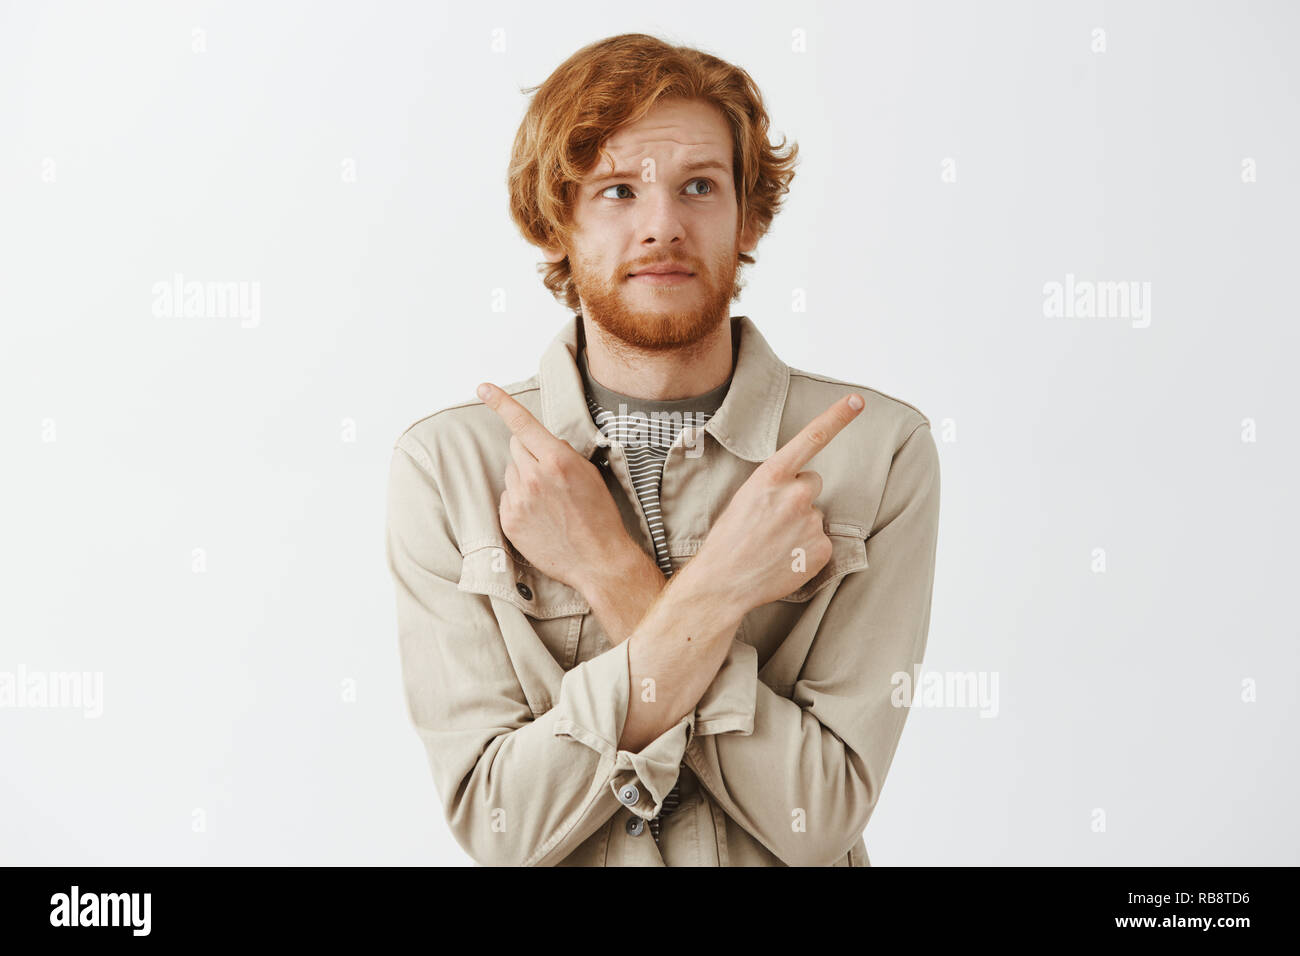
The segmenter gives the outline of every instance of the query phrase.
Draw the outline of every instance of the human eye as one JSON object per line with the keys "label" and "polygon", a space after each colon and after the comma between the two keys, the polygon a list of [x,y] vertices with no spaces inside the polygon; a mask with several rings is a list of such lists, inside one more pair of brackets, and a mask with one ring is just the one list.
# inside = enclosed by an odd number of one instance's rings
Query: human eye
{"label": "human eye", "polygon": [[707,195],[714,191],[714,184],[709,178],[699,178],[692,181],[690,185],[696,183],[703,183],[709,185],[709,193],[702,193],[704,194],[696,193],[691,195]]}
{"label": "human eye", "polygon": [[624,197],[612,196],[607,196],[605,195],[609,190],[621,188],[631,189],[626,183],[618,183],[605,188],[599,195],[603,198],[616,199]]}

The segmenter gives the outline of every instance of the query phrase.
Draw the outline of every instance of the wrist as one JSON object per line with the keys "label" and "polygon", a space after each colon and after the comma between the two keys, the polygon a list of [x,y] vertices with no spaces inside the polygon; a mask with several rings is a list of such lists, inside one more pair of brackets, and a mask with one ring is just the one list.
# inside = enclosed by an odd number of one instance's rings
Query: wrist
{"label": "wrist", "polygon": [[705,553],[703,549],[674,576],[672,586],[675,593],[685,599],[697,601],[714,612],[717,620],[738,627],[742,619],[752,608],[745,598],[725,576],[714,572]]}

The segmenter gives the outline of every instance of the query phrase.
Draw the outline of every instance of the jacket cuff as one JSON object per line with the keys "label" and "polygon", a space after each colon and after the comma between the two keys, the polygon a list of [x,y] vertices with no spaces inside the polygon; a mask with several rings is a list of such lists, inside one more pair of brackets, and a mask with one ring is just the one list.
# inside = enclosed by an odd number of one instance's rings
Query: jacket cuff
{"label": "jacket cuff", "polygon": [[608,784],[615,797],[634,814],[648,820],[658,815],[665,799],[675,785],[696,718],[694,711],[636,753],[617,748],[625,724],[630,692],[630,678],[628,641],[624,640],[611,649],[572,668],[562,678],[556,706],[555,735],[569,737],[587,746],[602,756],[601,765],[611,775]]}
{"label": "jacket cuff", "polygon": [[694,715],[693,736],[725,733],[738,733],[742,735],[753,735],[758,679],[757,652],[754,646],[733,638],[727,657],[710,685],[698,703]]}

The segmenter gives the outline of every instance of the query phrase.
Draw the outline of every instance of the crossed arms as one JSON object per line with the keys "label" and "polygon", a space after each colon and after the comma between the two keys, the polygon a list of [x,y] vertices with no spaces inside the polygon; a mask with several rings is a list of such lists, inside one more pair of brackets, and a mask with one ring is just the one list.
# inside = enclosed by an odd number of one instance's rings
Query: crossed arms
{"label": "crossed arms", "polygon": [[[451,830],[470,856],[486,864],[554,864],[564,858],[621,807],[612,793],[633,780],[645,795],[629,809],[647,819],[659,811],[692,737],[699,780],[730,818],[787,864],[820,865],[841,859],[862,833],[894,753],[906,711],[892,706],[890,674],[909,670],[923,652],[929,617],[939,493],[937,452],[927,426],[918,425],[897,449],[868,546],[871,573],[848,575],[835,591],[814,634],[791,635],[809,648],[798,680],[785,697],[758,680],[756,651],[733,637],[747,611],[796,590],[826,565],[832,551],[814,502],[822,480],[802,467],[858,413],[846,400],[839,401],[753,472],[712,527],[698,554],[669,583],[627,534],[599,471],[497,388],[485,400],[510,428],[512,458],[500,507],[501,528],[531,564],[585,594],[613,647],[565,673],[554,708],[534,716],[511,667],[510,640],[522,621],[502,619],[485,597],[457,591],[460,557],[439,490],[440,461],[407,435],[397,443],[390,482],[389,558],[398,586],[399,633],[409,709],[424,742]],[[805,549],[806,570],[792,571],[793,548]]]}

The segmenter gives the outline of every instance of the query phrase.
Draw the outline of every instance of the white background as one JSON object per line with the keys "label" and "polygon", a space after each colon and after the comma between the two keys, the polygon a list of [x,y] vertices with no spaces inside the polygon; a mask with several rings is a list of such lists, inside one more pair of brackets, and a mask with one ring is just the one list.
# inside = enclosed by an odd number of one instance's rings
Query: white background
{"label": "white background", "polygon": [[[955,707],[912,712],[865,841],[874,864],[1300,864],[1297,816],[1296,423],[1300,15],[1292,4],[653,3],[648,18],[604,4],[0,3],[0,421],[2,444],[0,670],[103,672],[103,716],[68,709],[0,708],[0,862],[24,864],[461,863],[402,697],[392,586],[382,550],[385,486],[392,442],[415,419],[470,398],[476,382],[526,379],[567,315],[547,294],[507,213],[505,163],[531,87],[583,44],[620,32],[647,32],[705,49],[746,68],[763,90],[775,131],[800,143],[800,171],[732,313],[750,315],[787,364],[876,388],[916,405],[933,421],[942,461],[941,533],[926,670],[997,673],[998,716]],[[1076,278],[1152,283],[1149,328],[1124,319],[1047,319],[1043,285]],[[156,317],[152,287],[178,273],[188,280],[258,283],[261,320]]]}

